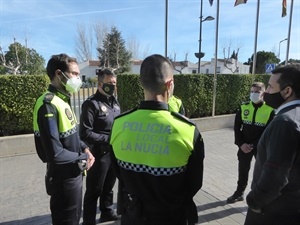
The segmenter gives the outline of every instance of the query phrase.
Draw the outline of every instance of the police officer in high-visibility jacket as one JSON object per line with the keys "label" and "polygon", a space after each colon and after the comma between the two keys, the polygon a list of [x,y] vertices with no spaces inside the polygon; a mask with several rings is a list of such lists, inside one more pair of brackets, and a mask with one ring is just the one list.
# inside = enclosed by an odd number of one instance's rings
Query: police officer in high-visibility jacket
{"label": "police officer in high-visibility jacket", "polygon": [[70,94],[78,91],[81,86],[80,71],[76,59],[63,54],[53,55],[47,64],[47,73],[51,81],[48,89],[44,94],[40,96],[36,102],[33,115],[34,135],[36,150],[38,155],[43,162],[47,163],[46,184],[47,193],[51,196],[50,201],[50,206],[52,221],[52,225],[78,225],[80,220],[82,204],[82,174],[93,165],[94,159],[87,146],[79,138],[76,118],[70,106]]}
{"label": "police officer in high-visibility jacket", "polygon": [[181,99],[180,99],[176,96],[172,95],[168,102],[169,110],[173,112],[177,112],[183,115],[185,115],[185,110]]}
{"label": "police officer in high-visibility jacket", "polygon": [[274,109],[264,103],[263,98],[263,94],[265,90],[265,85],[260,82],[255,82],[251,85],[250,96],[250,102],[246,102],[242,104],[236,114],[234,126],[235,142],[234,142],[239,148],[237,155],[239,163],[238,164],[238,177],[237,188],[233,195],[227,199],[227,203],[233,203],[244,200],[244,192],[247,186],[250,167],[253,156],[256,157],[256,151],[258,142],[267,125],[271,122],[275,114]]}
{"label": "police officer in high-visibility jacket", "polygon": [[198,219],[196,206],[192,198],[202,186],[203,174],[204,146],[203,139],[195,124],[180,114],[168,111],[167,103],[173,93],[174,85],[172,63],[162,55],[151,55],[144,60],[141,66],[140,77],[145,99],[137,108],[116,118],[112,128],[110,140],[113,164],[122,187],[123,205],[121,224],[126,225],[136,224],[141,225],[161,225],[174,224],[178,225],[195,224]]}

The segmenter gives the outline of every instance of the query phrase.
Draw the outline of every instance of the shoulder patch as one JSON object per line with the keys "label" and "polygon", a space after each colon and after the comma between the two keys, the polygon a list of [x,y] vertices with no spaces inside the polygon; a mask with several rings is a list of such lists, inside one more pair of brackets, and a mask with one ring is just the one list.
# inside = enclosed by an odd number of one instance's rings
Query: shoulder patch
{"label": "shoulder patch", "polygon": [[73,119],[71,111],[67,108],[65,109],[65,113],[68,119],[71,120]]}
{"label": "shoulder patch", "polygon": [[44,103],[50,103],[53,99],[54,98],[54,94],[52,93],[46,93],[43,100]]}
{"label": "shoulder patch", "polygon": [[176,112],[171,112],[172,115],[181,120],[192,125],[196,126],[196,124],[188,118],[181,114]]}

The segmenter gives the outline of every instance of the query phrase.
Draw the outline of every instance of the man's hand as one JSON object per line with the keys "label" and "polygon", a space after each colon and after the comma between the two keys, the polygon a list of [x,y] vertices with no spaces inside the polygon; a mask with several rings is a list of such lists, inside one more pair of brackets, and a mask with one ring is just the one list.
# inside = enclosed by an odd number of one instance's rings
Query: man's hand
{"label": "man's hand", "polygon": [[89,170],[92,166],[95,160],[94,156],[92,154],[89,149],[90,148],[87,148],[83,151],[88,155],[87,162],[87,170]]}
{"label": "man's hand", "polygon": [[244,153],[248,153],[252,151],[253,150],[253,146],[250,144],[245,143],[241,145],[240,148]]}

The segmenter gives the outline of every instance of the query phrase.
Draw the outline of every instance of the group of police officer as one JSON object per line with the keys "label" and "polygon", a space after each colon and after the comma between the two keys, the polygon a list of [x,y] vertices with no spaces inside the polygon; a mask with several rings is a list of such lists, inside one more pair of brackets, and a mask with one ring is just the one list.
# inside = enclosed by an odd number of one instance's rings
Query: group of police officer
{"label": "group of police officer", "polygon": [[[195,124],[185,117],[182,102],[173,95],[174,88],[173,65],[168,59],[160,55],[151,55],[142,62],[140,73],[140,79],[144,92],[144,99],[136,108],[122,114],[116,96],[116,75],[109,69],[98,70],[98,90],[82,104],[82,112],[78,131],[76,118],[70,106],[70,96],[79,90],[82,84],[77,60],[65,54],[52,55],[47,65],[47,73],[51,81],[48,90],[37,100],[34,110],[34,135],[37,153],[41,160],[48,164],[45,179],[47,193],[51,196],[50,206],[53,225],[79,225],[82,206],[82,176],[87,174],[86,187],[83,203],[83,225],[95,225],[98,200],[101,213],[100,222],[120,220],[122,225],[192,225],[198,222],[197,207],[192,199],[202,186],[203,177],[204,143],[201,135]],[[243,104],[237,112],[234,126],[235,134],[235,142],[238,146],[239,172],[238,186],[236,192],[226,200],[229,204],[244,199],[243,195],[247,184],[251,160],[256,154],[257,145],[261,135],[274,116],[274,110],[263,102],[264,87],[262,83],[256,82],[251,86],[250,102]],[[118,199],[118,211],[116,212],[113,205],[113,189],[117,177],[119,182]],[[146,127],[154,127],[158,124],[162,127],[159,135]],[[142,129],[131,129],[127,124],[138,124]],[[164,147],[163,154],[158,154],[158,149]],[[156,138],[139,138],[146,135]]]}
{"label": "group of police officer", "polygon": [[[64,54],[52,55],[47,65],[47,73],[51,81],[48,90],[37,100],[34,111],[34,134],[37,153],[43,162],[47,163],[45,180],[47,193],[51,196],[50,201],[52,224],[78,224],[81,215],[82,201],[82,174],[87,175],[86,182],[86,190],[83,202],[83,225],[95,225],[98,200],[101,213],[100,222],[119,220],[120,216],[115,211],[113,205],[113,190],[116,180],[116,168],[112,168],[109,139],[113,123],[116,118],[120,113],[120,106],[116,98],[116,75],[109,69],[98,70],[98,87],[96,93],[89,97],[82,105],[82,112],[78,131],[76,118],[70,106],[70,100],[71,94],[77,92],[81,86],[80,72],[76,59]],[[173,96],[173,74],[168,60],[163,57],[157,55],[153,58],[158,60],[157,65],[161,67],[152,78],[149,72],[145,78],[154,85],[149,89],[155,94],[150,94],[153,99],[144,101],[151,103],[148,111],[154,113],[162,111],[177,121],[177,126],[187,125],[192,130],[196,128],[183,117],[171,115],[168,109],[184,113],[184,109],[181,100]],[[168,167],[173,164],[171,159],[166,169],[156,159],[152,159],[153,166],[147,162],[140,162],[139,166],[149,166],[149,170],[162,170],[160,175],[148,173],[155,178],[162,176],[171,177],[180,175],[181,179],[186,179],[186,165],[193,149],[191,140],[187,147],[184,140],[176,144],[169,135],[174,136],[172,127],[165,135],[168,140],[167,146],[182,145],[179,153],[172,153],[174,158],[180,156],[180,151],[188,148],[190,153],[185,155],[185,160],[174,164],[173,169]],[[128,209],[127,200],[121,199],[123,207],[118,210],[128,222],[126,217]],[[153,119],[158,119],[157,124],[167,120],[167,125],[171,126],[171,122],[157,114]],[[127,190],[126,182],[118,176],[121,185],[120,193]],[[178,198],[175,203],[181,207],[182,201],[188,201],[183,197],[179,202]],[[194,138],[194,131],[190,131],[186,138]],[[136,194],[128,192],[127,196],[136,198]],[[202,144],[200,133],[196,136]],[[177,139],[181,139],[177,128]],[[140,120],[147,122],[142,116]],[[199,172],[202,172],[201,162]],[[178,191],[184,191],[181,186]],[[168,201],[164,196],[163,202]],[[119,136],[118,141],[124,139]],[[202,177],[198,183],[202,183]],[[199,151],[203,151],[202,146]],[[156,104],[160,105],[157,109]]]}

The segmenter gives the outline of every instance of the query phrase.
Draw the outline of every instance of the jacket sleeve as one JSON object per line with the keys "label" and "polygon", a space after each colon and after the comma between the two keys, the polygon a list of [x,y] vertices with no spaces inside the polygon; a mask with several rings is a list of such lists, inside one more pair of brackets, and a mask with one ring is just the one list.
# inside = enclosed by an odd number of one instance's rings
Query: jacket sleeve
{"label": "jacket sleeve", "polygon": [[187,192],[188,198],[193,197],[199,190],[202,186],[203,180],[203,170],[204,168],[203,163],[205,155],[204,150],[204,144],[203,139],[198,129],[196,128],[195,127],[194,138],[194,148],[188,162],[186,174],[187,174],[187,185],[186,185],[188,189]]}
{"label": "jacket sleeve", "polygon": [[244,143],[246,142],[243,139],[243,135],[242,131],[243,127],[242,127],[243,125],[241,115],[241,108],[239,108],[236,113],[234,124],[234,135],[235,139],[234,143],[239,147]]}
{"label": "jacket sleeve", "polygon": [[[57,124],[58,119],[57,119],[59,115],[55,106],[49,103],[42,105],[38,112],[38,122],[40,129],[40,133],[41,143],[48,160],[57,164],[62,164],[73,163],[83,159],[87,159],[87,153],[82,153],[77,148],[78,152],[65,149],[60,141],[59,132]],[[45,115],[54,115],[50,117]],[[78,139],[79,141],[79,136],[76,136]],[[80,148],[85,146],[79,146]]]}
{"label": "jacket sleeve", "polygon": [[96,116],[97,116],[98,110],[95,106],[91,100],[86,100],[82,105],[82,110],[80,122],[80,129],[79,127],[80,134],[80,138],[84,141],[90,144],[94,145],[102,143],[107,143],[109,135],[104,133],[96,133],[94,128],[94,124]]}

